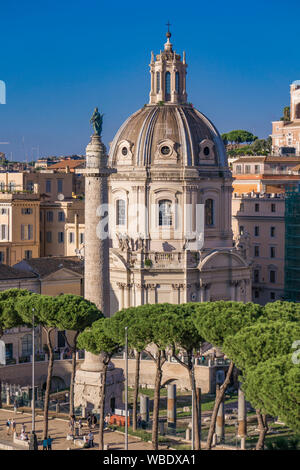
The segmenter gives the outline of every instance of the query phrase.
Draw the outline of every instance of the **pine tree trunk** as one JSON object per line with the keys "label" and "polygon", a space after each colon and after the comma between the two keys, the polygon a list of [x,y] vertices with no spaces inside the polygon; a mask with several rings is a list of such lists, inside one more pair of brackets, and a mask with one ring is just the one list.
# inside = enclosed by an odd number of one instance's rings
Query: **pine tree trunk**
{"label": "pine tree trunk", "polygon": [[102,385],[100,388],[100,412],[99,421],[100,419],[99,426],[99,450],[103,451],[104,447],[104,423],[105,405],[106,383],[106,378],[107,374],[108,364],[103,361],[103,368]]}
{"label": "pine tree trunk", "polygon": [[259,430],[259,438],[256,446],[256,450],[264,450],[265,437],[267,433],[268,430],[267,419],[266,415],[262,415],[259,409],[256,409],[256,412]]}
{"label": "pine tree trunk", "polygon": [[156,372],[155,381],[154,404],[153,410],[152,431],[152,446],[153,450],[158,450],[158,429],[159,413],[160,391],[162,375],[161,356],[161,351],[159,351],[157,355],[156,362]]}
{"label": "pine tree trunk", "polygon": [[218,410],[221,403],[225,394],[228,385],[229,385],[234,366],[233,362],[231,360],[224,382],[220,388],[218,394],[217,392],[216,397],[212,415],[211,417],[211,421],[208,435],[206,445],[206,450],[210,450],[212,445],[213,433],[214,435]]}
{"label": "pine tree trunk", "polygon": [[140,362],[141,352],[137,350],[136,355],[136,361],[135,380],[134,389],[133,408],[132,423],[133,431],[136,431],[137,427],[137,410],[138,398],[139,386],[140,366]]}
{"label": "pine tree trunk", "polygon": [[0,377],[0,408],[2,408],[2,382]]}
{"label": "pine tree trunk", "polygon": [[46,439],[48,436],[48,419],[49,403],[50,397],[51,383],[53,371],[54,356],[53,349],[50,336],[52,330],[49,330],[45,329],[46,331],[47,341],[49,356],[48,369],[46,387],[44,402],[44,418],[43,435],[43,439]]}
{"label": "pine tree trunk", "polygon": [[79,334],[79,332],[77,332],[74,337],[74,345],[72,348],[72,368],[70,384],[70,403],[69,410],[70,416],[74,415],[74,386],[76,371],[76,360],[77,342],[77,338]]}
{"label": "pine tree trunk", "polygon": [[195,449],[193,450],[200,450],[201,446],[200,443],[200,439],[199,418],[199,409],[196,391],[195,380],[193,376],[192,371],[193,370],[189,369],[189,374],[191,390],[193,391],[194,403],[194,416],[192,425],[194,430],[194,445]]}

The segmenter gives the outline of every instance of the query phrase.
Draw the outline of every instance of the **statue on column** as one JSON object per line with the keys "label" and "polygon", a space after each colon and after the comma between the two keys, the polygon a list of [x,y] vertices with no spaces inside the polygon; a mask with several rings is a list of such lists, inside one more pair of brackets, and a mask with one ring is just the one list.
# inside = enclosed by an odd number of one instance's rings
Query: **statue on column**
{"label": "statue on column", "polygon": [[101,135],[102,131],[103,119],[104,114],[100,114],[98,111],[98,108],[96,107],[90,120],[90,123],[92,123],[94,131],[94,135],[102,136]]}

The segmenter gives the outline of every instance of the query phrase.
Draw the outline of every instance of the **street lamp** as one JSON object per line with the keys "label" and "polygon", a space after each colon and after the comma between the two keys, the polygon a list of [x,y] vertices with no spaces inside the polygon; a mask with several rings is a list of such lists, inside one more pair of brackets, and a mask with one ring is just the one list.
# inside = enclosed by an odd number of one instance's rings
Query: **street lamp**
{"label": "street lamp", "polygon": [[128,327],[125,327],[125,372],[126,376],[125,387],[125,450],[128,450]]}
{"label": "street lamp", "polygon": [[35,309],[33,307],[32,310],[32,432],[36,431],[35,430],[35,393],[34,395],[35,389],[35,347],[34,328],[34,322],[35,318],[34,317],[34,313]]}

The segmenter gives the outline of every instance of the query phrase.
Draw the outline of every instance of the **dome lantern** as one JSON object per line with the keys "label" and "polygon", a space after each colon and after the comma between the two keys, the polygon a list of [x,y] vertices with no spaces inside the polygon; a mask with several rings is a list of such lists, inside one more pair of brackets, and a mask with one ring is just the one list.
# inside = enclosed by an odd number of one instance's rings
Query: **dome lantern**
{"label": "dome lantern", "polygon": [[183,104],[187,102],[186,83],[186,69],[185,52],[183,62],[180,55],[176,54],[170,41],[171,34],[169,30],[170,25],[168,22],[168,32],[166,33],[167,41],[164,45],[164,50],[154,58],[151,54],[150,72],[151,76],[151,87],[149,104],[157,104],[161,102],[173,104]]}

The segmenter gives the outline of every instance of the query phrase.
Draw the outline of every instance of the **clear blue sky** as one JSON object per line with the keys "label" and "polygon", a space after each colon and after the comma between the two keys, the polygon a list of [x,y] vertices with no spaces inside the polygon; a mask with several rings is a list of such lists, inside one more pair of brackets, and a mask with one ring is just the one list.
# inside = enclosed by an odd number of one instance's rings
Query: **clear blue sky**
{"label": "clear blue sky", "polygon": [[24,160],[25,152],[30,159],[37,156],[36,146],[40,147],[40,156],[84,153],[91,131],[89,120],[94,107],[98,106],[105,115],[103,138],[106,144],[111,141],[118,128],[129,115],[149,101],[149,65],[151,49],[158,54],[165,41],[166,23],[170,19],[173,45],[178,54],[186,49],[188,68],[187,85],[188,99],[214,122],[221,133],[234,129],[246,129],[263,138],[271,133],[271,121],[279,119],[284,106],[289,104],[289,84],[300,77],[299,36],[300,1],[254,0],[250,2],[216,0],[212,2],[196,1],[104,1],[19,1],[1,2],[0,13],[1,22],[0,39],[0,79],[7,83],[7,105],[0,105],[0,142],[9,141],[10,145],[0,145],[0,149],[15,159]]}

